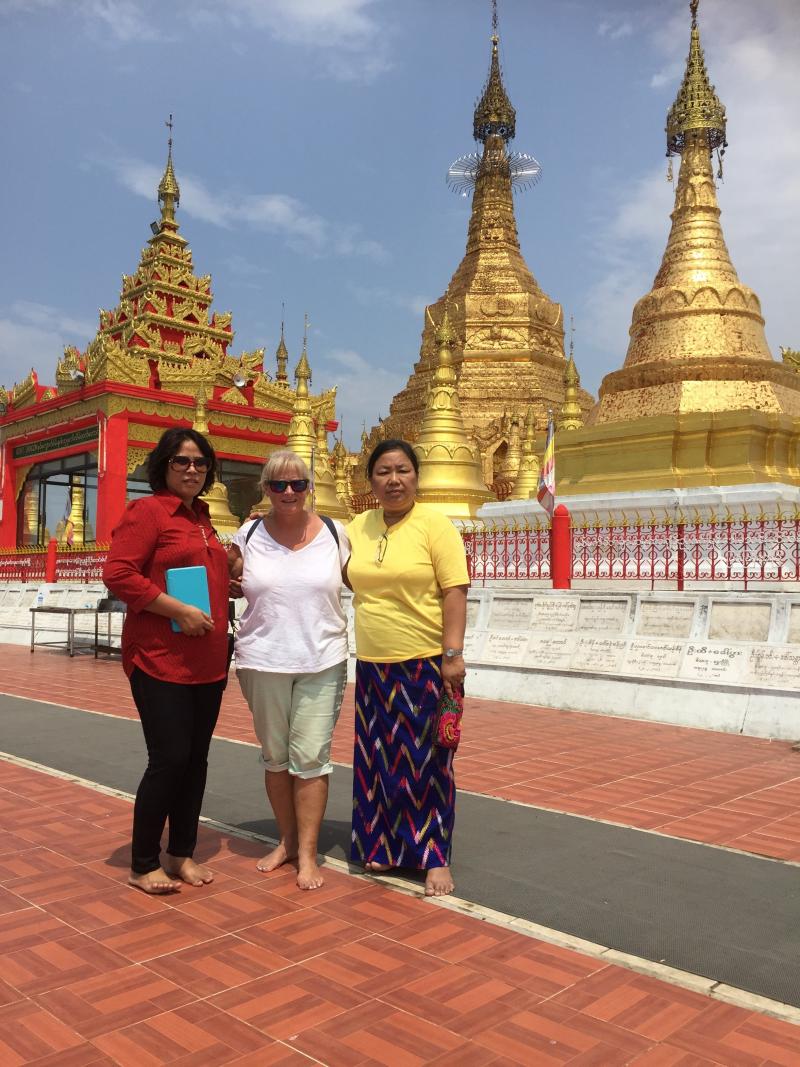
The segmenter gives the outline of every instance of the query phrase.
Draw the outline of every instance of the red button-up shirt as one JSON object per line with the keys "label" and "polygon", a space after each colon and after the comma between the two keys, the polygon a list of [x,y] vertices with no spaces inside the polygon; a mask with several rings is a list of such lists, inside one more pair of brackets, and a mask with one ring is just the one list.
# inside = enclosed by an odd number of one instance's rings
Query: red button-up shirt
{"label": "red button-up shirt", "polygon": [[[211,525],[207,503],[196,497],[193,510],[186,507],[178,496],[166,490],[132,501],[112,534],[112,543],[103,573],[104,583],[113,595],[128,605],[121,642],[124,672],[130,675],[135,667],[160,680],[185,684],[207,683],[223,679],[226,674],[228,613],[228,570],[226,553]],[[158,595],[166,592],[165,572],[168,568],[202,565],[207,569],[211,612],[215,628],[200,637],[192,637],[173,631],[170,619],[144,610]]]}

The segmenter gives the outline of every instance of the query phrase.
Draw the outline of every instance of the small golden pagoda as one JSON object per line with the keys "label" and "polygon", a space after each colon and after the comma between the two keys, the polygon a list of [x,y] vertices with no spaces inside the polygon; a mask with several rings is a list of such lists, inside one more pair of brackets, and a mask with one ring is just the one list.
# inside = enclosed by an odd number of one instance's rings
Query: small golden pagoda
{"label": "small golden pagoda", "polygon": [[518,473],[511,492],[508,499],[521,500],[536,498],[540,468],[540,464],[535,451],[535,417],[533,408],[529,407],[526,414],[522,444],[522,453]]}
{"label": "small golden pagoda", "polygon": [[492,498],[483,480],[478,450],[468,439],[460,409],[452,352],[455,336],[446,306],[435,336],[438,348],[438,359],[426,405],[424,419],[414,447],[420,463],[418,496],[420,500],[437,508],[452,518],[466,518],[475,515],[478,508]]}
{"label": "small golden pagoda", "polygon": [[629,346],[623,368],[604,377],[597,404],[586,418],[585,428],[557,438],[558,492],[568,494],[797,480],[797,418],[800,414],[800,378],[790,363],[776,363],[767,346],[759,298],[740,282],[723,239],[712,163],[716,152],[719,168],[726,143],[726,113],[707,75],[697,19],[699,0],[692,0],[690,45],[684,78],[666,121],[667,156],[681,156],[670,235],[652,290],[638,301],[633,311]]}
{"label": "small golden pagoda", "polygon": [[[480,447],[484,482],[499,491],[515,479],[521,456],[511,437],[514,427],[518,433],[526,409],[532,405],[539,430],[546,430],[548,408],[560,409],[564,394],[564,339],[562,307],[543,292],[521,255],[511,187],[534,183],[541,168],[532,156],[509,151],[508,144],[515,136],[516,114],[503,84],[498,51],[497,12],[494,6],[489,75],[474,112],[473,134],[482,149],[453,163],[448,176],[452,188],[466,196],[473,189],[466,252],[443,295],[430,309],[438,323],[449,306],[454,327],[464,344],[453,353],[456,386],[466,432]],[[437,346],[432,321],[425,319],[419,359],[405,388],[395,396],[382,427],[371,432],[368,449],[382,437],[402,437],[414,443],[419,437],[426,410],[426,397],[437,367]],[[588,411],[593,403],[590,394],[579,392],[581,411]]]}

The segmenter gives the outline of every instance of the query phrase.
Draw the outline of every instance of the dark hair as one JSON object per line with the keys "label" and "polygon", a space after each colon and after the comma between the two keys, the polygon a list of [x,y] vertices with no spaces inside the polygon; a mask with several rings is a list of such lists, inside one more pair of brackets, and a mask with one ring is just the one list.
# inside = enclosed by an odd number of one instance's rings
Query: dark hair
{"label": "dark hair", "polygon": [[194,443],[200,451],[209,461],[209,466],[204,483],[198,495],[205,493],[213,484],[215,480],[217,467],[216,455],[209,441],[196,430],[176,427],[164,432],[155,448],[148,457],[146,464],[147,478],[154,493],[166,489],[166,473],[169,462],[178,452],[183,442],[188,440]]}
{"label": "dark hair", "polygon": [[415,474],[419,475],[419,461],[413,447],[406,441],[399,439],[387,439],[378,443],[370,455],[367,462],[367,477],[371,478],[375,466],[380,457],[386,453],[392,451],[400,451],[404,453],[411,463],[414,469]]}

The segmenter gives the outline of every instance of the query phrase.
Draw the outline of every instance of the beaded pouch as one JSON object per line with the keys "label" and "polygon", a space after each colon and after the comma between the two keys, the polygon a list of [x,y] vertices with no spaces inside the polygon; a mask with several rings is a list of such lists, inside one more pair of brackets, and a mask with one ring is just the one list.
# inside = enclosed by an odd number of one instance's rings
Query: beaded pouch
{"label": "beaded pouch", "polygon": [[463,711],[463,691],[455,690],[454,697],[450,697],[443,688],[434,714],[432,740],[437,747],[453,750],[457,749],[461,736],[461,722]]}

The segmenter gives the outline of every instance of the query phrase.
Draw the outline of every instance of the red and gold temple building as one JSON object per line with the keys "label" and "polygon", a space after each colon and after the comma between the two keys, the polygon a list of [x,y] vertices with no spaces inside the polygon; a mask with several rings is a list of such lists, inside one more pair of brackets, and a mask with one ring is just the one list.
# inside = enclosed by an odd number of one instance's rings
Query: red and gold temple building
{"label": "red and gold temple building", "polygon": [[287,443],[317,465],[317,509],[344,516],[347,507],[337,499],[332,463],[327,451],[327,432],[335,429],[335,388],[315,396],[308,392],[310,373],[305,345],[291,386],[287,372],[288,355],[282,332],[273,375],[264,370],[264,349],[233,356],[229,351],[234,337],[230,313],[212,312],[211,278],[194,274],[192,254],[174,216],[181,196],[172,163],[171,140],[167,164],[157,192],[162,215],[133,275],[124,275],[120,300],[113,310],[100,312],[99,331],[83,353],[69,345],[57,366],[54,386],[41,384],[35,370],[9,391],[0,385],[0,548],[42,544],[51,538],[74,546],[106,543],[128,500],[149,490],[143,464],[163,431],[172,426],[192,426],[208,435],[220,460],[219,480],[207,496],[218,532],[231,533],[260,498],[259,476],[266,454]]}

